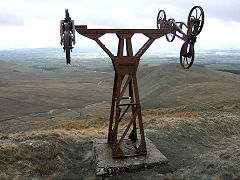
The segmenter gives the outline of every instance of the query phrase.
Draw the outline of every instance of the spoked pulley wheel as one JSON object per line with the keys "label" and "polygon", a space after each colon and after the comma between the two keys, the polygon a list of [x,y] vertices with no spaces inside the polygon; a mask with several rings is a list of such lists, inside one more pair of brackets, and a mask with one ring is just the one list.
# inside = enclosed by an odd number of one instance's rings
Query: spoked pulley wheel
{"label": "spoked pulley wheel", "polygon": [[175,23],[174,25],[175,20],[170,18],[168,21],[168,22],[172,29],[172,32],[167,34],[166,37],[167,41],[169,42],[173,42],[174,38],[175,39],[176,34]]}
{"label": "spoked pulley wheel", "polygon": [[164,10],[160,10],[158,13],[157,18],[157,28],[160,29],[161,28],[161,24],[165,21],[166,21],[166,14]]}
{"label": "spoked pulley wheel", "polygon": [[195,52],[194,49],[194,45],[191,44],[187,42],[185,42],[182,46],[180,53],[180,62],[181,66],[185,69],[189,69],[192,65],[194,61]]}
{"label": "spoked pulley wheel", "polygon": [[[188,22],[187,23],[188,27],[191,27],[192,26],[191,33],[192,31],[192,35],[197,36],[201,31],[203,27],[204,23],[204,12],[202,8],[203,7],[198,6],[194,6],[190,11],[188,18]],[[192,23],[194,24],[191,25],[191,23]]]}
{"label": "spoked pulley wheel", "polygon": [[69,31],[65,32],[64,33],[64,48],[66,52],[66,60],[67,64],[70,64],[70,57],[71,43],[71,39]]}

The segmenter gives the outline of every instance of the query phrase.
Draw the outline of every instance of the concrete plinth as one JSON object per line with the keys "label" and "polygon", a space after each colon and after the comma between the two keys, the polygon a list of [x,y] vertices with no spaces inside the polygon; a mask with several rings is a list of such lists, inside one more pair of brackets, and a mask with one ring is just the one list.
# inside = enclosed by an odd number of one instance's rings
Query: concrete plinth
{"label": "concrete plinth", "polygon": [[145,137],[146,144],[147,148],[147,155],[136,156],[132,157],[122,158],[112,158],[112,150],[110,146],[105,139],[96,139],[93,145],[93,155],[94,157],[96,174],[97,176],[102,175],[108,175],[119,172],[126,171],[136,170],[142,168],[143,168],[160,165],[167,164],[168,160],[167,159],[156,147],[152,142],[152,141]]}

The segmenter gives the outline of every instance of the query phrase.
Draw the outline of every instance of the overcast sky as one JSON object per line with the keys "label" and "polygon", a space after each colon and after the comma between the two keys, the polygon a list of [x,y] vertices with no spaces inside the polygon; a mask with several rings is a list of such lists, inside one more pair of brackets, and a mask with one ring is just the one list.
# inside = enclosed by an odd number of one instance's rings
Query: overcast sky
{"label": "overcast sky", "polygon": [[[64,9],[69,8],[70,15],[77,25],[84,24],[88,25],[88,28],[156,28],[156,20],[158,11],[162,9],[166,10],[167,18],[173,18],[177,21],[182,21],[187,22],[188,13],[194,5],[199,5],[203,7],[205,14],[205,23],[202,31],[198,37],[197,42],[197,46],[202,49],[227,48],[240,48],[240,0],[178,0],[180,1],[173,0],[0,0],[0,49],[48,47],[60,47],[59,25],[59,21],[64,18]],[[94,46],[96,43],[78,34],[76,38],[77,46]],[[179,40],[170,44],[166,42],[166,38],[161,38],[154,45],[162,45],[172,47],[177,47],[182,42]],[[134,39],[139,39],[139,42],[144,39],[139,36]],[[105,40],[111,43],[108,37]]]}

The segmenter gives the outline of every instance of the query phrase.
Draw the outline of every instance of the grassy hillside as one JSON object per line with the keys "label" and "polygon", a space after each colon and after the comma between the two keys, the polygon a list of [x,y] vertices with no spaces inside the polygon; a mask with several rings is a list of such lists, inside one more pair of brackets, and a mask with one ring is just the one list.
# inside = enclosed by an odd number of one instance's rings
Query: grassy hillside
{"label": "grassy hillside", "polygon": [[24,66],[9,62],[0,60],[0,73],[5,73],[3,72],[7,73],[6,72],[8,73],[15,72],[32,72],[35,70],[32,70]]}
{"label": "grassy hillside", "polygon": [[[6,132],[18,130],[28,130],[55,125],[60,123],[65,122],[92,117],[96,117],[109,114],[110,109],[110,105],[112,89],[113,73],[89,71],[79,69],[73,72],[71,67],[65,69],[65,71],[47,72],[29,68],[12,63],[0,61],[0,101],[1,105],[0,114],[0,132]],[[143,109],[152,108],[174,107],[182,105],[186,105],[194,111],[199,109],[226,108],[239,108],[240,81],[238,75],[211,70],[199,67],[194,67],[189,70],[184,70],[177,64],[169,64],[162,66],[139,68],[138,75],[140,95]],[[76,118],[70,118],[69,114],[77,114]]]}
{"label": "grassy hillside", "polygon": [[82,108],[90,104],[104,101],[106,97],[111,97],[111,92],[112,74],[100,72],[86,71],[71,72],[66,70],[66,72],[47,72],[31,69],[8,62],[0,61],[0,101],[1,105],[0,114],[0,121],[3,120],[18,118],[22,116],[45,112],[51,111],[49,110]]}
{"label": "grassy hillside", "polygon": [[[240,144],[240,129],[239,125],[240,121],[240,114],[232,111],[223,112],[217,111],[210,111],[206,113],[192,114],[177,113],[179,109],[187,107],[180,107],[178,108],[143,110],[143,116],[146,135],[150,138],[157,147],[169,160],[169,164],[164,166],[157,166],[153,168],[138,170],[140,171],[122,173],[113,175],[109,179],[148,179],[240,179],[240,174],[239,172],[240,164],[239,158],[240,154],[239,148]],[[107,117],[100,117],[89,119],[81,120],[39,130],[24,132],[0,135],[0,179],[37,179],[41,178],[58,179],[96,179],[94,172],[94,167],[92,159],[92,141],[96,138],[107,138]],[[120,123],[127,124],[124,120]]]}
{"label": "grassy hillside", "polygon": [[[93,138],[106,138],[108,132],[109,102],[111,98],[111,93],[113,74],[107,73],[79,70],[73,73],[68,69],[64,72],[48,72],[38,71],[14,64],[0,61],[0,101],[1,105],[0,112],[0,179],[95,179],[91,150]],[[139,86],[143,109],[143,119],[146,134],[163,154],[169,159],[169,165],[162,167],[156,167],[134,172],[129,172],[113,175],[108,179],[123,179],[127,177],[133,179],[240,179],[239,173],[240,119],[239,109],[240,105],[240,77],[234,74],[215,71],[204,68],[194,67],[189,70],[184,70],[177,64],[170,64],[163,66],[140,68],[138,74]],[[127,125],[129,114],[121,122],[121,126]]]}
{"label": "grassy hillside", "polygon": [[174,106],[182,105],[187,103],[192,105],[193,108],[200,107],[198,106],[209,108],[213,106],[214,107],[223,103],[240,103],[240,76],[229,73],[222,72],[196,66],[193,66],[191,69],[187,70],[182,69],[178,64],[168,64],[168,65],[152,67],[141,68],[138,72],[139,88],[142,101],[142,106],[146,108],[153,108],[170,107]]}

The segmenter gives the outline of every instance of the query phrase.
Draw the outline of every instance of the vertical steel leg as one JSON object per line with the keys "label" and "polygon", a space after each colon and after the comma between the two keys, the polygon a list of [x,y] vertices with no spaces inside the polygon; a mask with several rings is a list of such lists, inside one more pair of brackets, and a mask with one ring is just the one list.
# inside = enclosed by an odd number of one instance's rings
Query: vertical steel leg
{"label": "vertical steel leg", "polygon": [[113,151],[112,153],[114,157],[122,156],[123,154],[122,149],[121,151],[120,147],[118,148],[114,148],[117,146],[118,138],[118,128],[119,124],[120,110],[119,104],[120,102],[120,98],[119,100],[120,95],[122,80],[122,76],[118,74],[117,76],[117,80],[116,97],[116,106],[115,123],[113,135]]}
{"label": "vertical steel leg", "polygon": [[112,128],[114,115],[116,100],[116,95],[117,79],[117,73],[115,73],[114,79],[114,83],[112,95],[112,100],[111,109],[109,121],[109,125],[108,138],[108,143],[112,144],[113,140],[113,130]]}
{"label": "vertical steel leg", "polygon": [[[132,131],[129,136],[129,140],[130,138],[132,142],[136,142],[137,138],[136,125],[136,117],[133,123],[133,127]],[[133,93],[132,80],[131,80],[129,84],[129,96],[131,99],[131,101],[129,102],[133,103],[134,101]],[[135,111],[134,105],[131,105],[132,111],[132,117]]]}
{"label": "vertical steel leg", "polygon": [[[142,155],[147,153],[144,133],[140,102],[136,74],[140,57],[150,45],[154,41],[152,40],[150,41],[143,46],[135,56],[133,56],[132,45],[131,39],[132,35],[127,35],[117,34],[119,39],[117,56],[115,56],[112,60],[115,72],[114,84],[112,98],[111,110],[109,124],[108,143],[112,145],[112,157],[121,157],[125,156],[122,150],[123,146],[122,146],[125,142],[125,138],[132,126],[132,130],[128,137],[133,143],[137,141],[137,127],[136,120],[138,119],[141,140],[140,144],[137,148],[136,152],[131,155]],[[124,116],[130,106],[131,106],[132,112],[131,119],[126,126],[122,135],[118,137],[119,124],[121,120]],[[120,104],[121,100],[126,98],[124,96],[127,86],[129,89],[129,94],[130,102]],[[127,56],[123,56],[124,40],[126,40],[126,44]],[[127,109],[121,114],[121,106],[127,106]],[[125,82],[125,84],[121,88],[123,81],[124,77],[128,75],[128,77]],[[134,62],[132,61],[134,58]]]}
{"label": "vertical steel leg", "polygon": [[136,103],[139,103],[139,105],[137,105],[137,109],[139,109],[138,117],[139,125],[140,132],[141,138],[141,142],[137,150],[137,153],[140,154],[146,154],[147,152],[145,140],[144,130],[143,127],[142,116],[141,111],[140,100],[139,96],[138,87],[137,83],[136,74],[134,74],[133,77],[134,90],[136,99]]}

